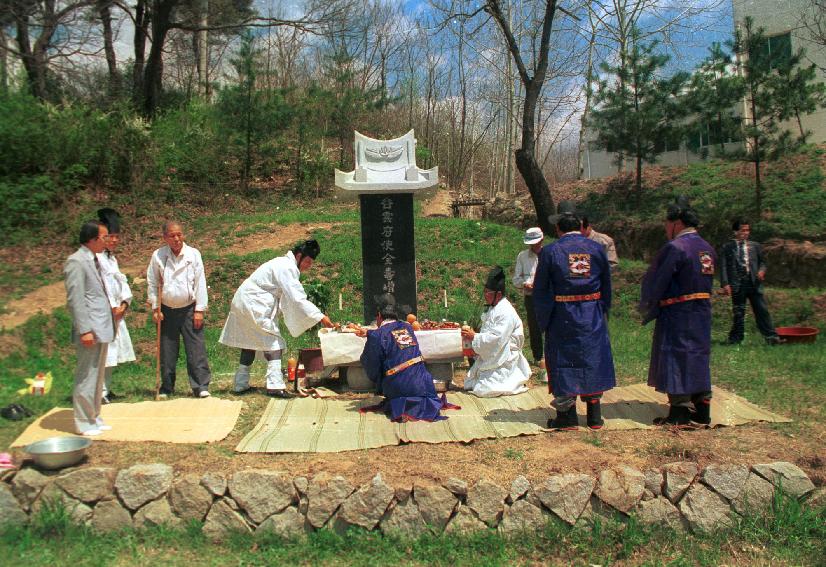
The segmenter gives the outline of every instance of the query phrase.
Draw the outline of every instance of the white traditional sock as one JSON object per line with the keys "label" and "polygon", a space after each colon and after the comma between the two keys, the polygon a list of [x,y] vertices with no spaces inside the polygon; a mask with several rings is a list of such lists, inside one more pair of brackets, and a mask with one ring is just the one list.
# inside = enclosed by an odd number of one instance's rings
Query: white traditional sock
{"label": "white traditional sock", "polygon": [[286,390],[286,385],[281,370],[281,362],[280,358],[275,360],[268,361],[266,376],[266,384],[267,390]]}
{"label": "white traditional sock", "polygon": [[239,393],[249,389],[250,372],[251,366],[240,364],[235,374],[234,381],[234,392]]}

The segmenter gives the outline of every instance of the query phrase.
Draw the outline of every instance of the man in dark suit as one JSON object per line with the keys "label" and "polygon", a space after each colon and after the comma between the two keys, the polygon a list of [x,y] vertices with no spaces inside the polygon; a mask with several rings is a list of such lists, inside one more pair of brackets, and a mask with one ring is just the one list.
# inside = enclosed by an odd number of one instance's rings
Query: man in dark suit
{"label": "man in dark suit", "polygon": [[74,420],[77,433],[86,436],[95,436],[111,428],[100,420],[102,393],[105,376],[105,364],[108,346],[114,339],[115,331],[113,315],[96,255],[106,248],[108,233],[107,227],[97,220],[88,221],[81,227],[79,239],[81,247],[67,259],[64,269],[68,308],[72,317],[72,339],[76,346],[77,362],[73,394]]}
{"label": "man in dark suit", "polygon": [[723,245],[720,255],[722,259],[720,271],[721,288],[723,293],[732,297],[733,321],[726,344],[740,344],[744,337],[744,324],[746,300],[750,302],[754,313],[758,329],[771,346],[781,342],[774,328],[763,292],[763,282],[766,272],[766,266],[761,246],[758,242],[749,241],[750,229],[749,220],[738,219],[733,222],[734,239]]}

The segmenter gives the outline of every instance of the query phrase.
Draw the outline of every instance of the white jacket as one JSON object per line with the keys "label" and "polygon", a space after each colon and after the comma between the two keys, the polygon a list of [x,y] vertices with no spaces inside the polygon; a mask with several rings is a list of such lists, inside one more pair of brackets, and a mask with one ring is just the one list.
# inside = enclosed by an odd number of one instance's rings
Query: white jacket
{"label": "white jacket", "polygon": [[168,245],[158,249],[154,252],[147,270],[148,300],[153,310],[157,308],[158,283],[159,278],[163,277],[163,292],[162,303],[168,307],[175,308],[185,307],[195,302],[195,311],[205,311],[207,307],[207,289],[203,263],[200,252],[194,248],[184,244],[180,254],[176,258]]}
{"label": "white jacket", "polygon": [[284,350],[287,345],[279,330],[278,317],[282,316],[290,334],[296,337],[320,321],[324,315],[315,305],[308,300],[304,289],[299,280],[300,273],[293,254],[290,250],[286,255],[269,261],[262,265],[248,278],[243,282],[234,295],[228,317],[220,337],[219,342],[228,346],[259,351]]}
{"label": "white jacket", "polygon": [[[104,253],[97,254],[97,256],[110,304],[112,308],[118,307],[124,302],[130,305],[133,297],[126,277],[119,269],[119,265],[115,256]],[[125,323],[125,317],[116,324],[116,334],[107,351],[106,367],[113,367],[121,363],[136,360],[131,338]]]}
{"label": "white jacket", "polygon": [[529,379],[531,370],[527,360],[522,353],[524,342],[524,330],[520,317],[507,298],[502,298],[497,305],[482,314],[482,324],[480,330],[473,338],[472,347],[477,354],[475,361],[469,370],[463,388],[480,397],[491,397],[521,393],[527,390],[526,383]]}

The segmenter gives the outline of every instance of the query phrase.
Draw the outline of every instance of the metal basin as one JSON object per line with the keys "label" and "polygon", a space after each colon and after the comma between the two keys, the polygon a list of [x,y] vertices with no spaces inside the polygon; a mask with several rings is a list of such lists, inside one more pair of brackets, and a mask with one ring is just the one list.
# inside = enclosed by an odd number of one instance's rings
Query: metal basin
{"label": "metal basin", "polygon": [[70,466],[79,462],[84,458],[86,449],[91,445],[91,440],[83,437],[75,436],[63,436],[49,438],[29,444],[24,449],[33,459],[36,465],[45,469],[58,469]]}

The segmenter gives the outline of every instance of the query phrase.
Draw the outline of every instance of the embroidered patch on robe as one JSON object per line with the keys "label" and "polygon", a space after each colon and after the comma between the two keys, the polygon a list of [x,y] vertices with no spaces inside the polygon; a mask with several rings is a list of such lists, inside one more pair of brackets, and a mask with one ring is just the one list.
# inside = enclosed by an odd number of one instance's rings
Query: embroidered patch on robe
{"label": "embroidered patch on robe", "polygon": [[591,255],[587,253],[581,253],[579,254],[569,254],[568,257],[569,271],[570,277],[577,278],[582,278],[589,277],[591,273]]}
{"label": "embroidered patch on robe", "polygon": [[396,343],[402,351],[403,350],[409,347],[416,346],[416,342],[413,336],[408,333],[407,329],[402,328],[391,332],[392,335]]}
{"label": "embroidered patch on robe", "polygon": [[701,270],[703,275],[714,275],[714,262],[711,253],[707,251],[699,251],[699,258],[701,266]]}

